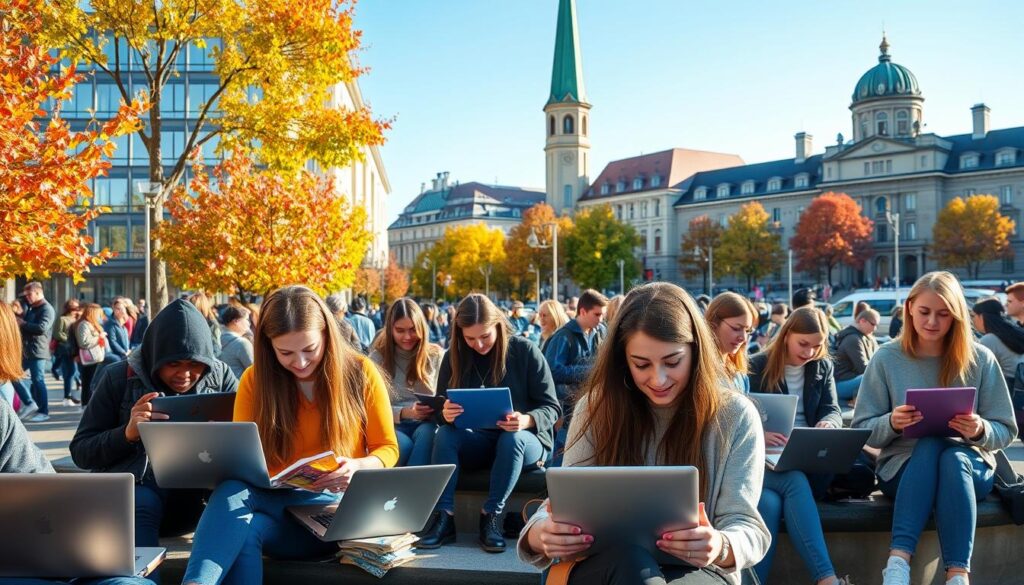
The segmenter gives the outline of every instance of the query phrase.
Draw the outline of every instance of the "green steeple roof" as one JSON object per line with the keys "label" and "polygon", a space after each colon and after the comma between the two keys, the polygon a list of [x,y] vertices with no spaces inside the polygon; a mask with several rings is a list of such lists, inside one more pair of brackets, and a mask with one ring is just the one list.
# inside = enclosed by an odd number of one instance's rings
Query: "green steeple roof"
{"label": "green steeple roof", "polygon": [[576,16],[575,0],[559,0],[559,5],[550,97],[548,103],[569,101],[586,103],[577,21]]}

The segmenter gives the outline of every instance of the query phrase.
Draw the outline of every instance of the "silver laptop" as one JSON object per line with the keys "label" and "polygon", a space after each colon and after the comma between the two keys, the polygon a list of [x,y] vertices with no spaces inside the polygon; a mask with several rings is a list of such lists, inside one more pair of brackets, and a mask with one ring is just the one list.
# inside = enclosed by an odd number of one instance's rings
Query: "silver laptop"
{"label": "silver laptop", "polygon": [[579,526],[583,532],[594,537],[592,548],[593,554],[620,544],[639,545],[652,552],[660,564],[682,565],[683,561],[659,550],[655,543],[664,532],[698,526],[700,493],[697,468],[688,466],[645,467],[579,467],[551,468],[545,473],[553,520]]}
{"label": "silver laptop", "polygon": [[766,467],[777,472],[799,470],[808,473],[839,474],[848,472],[871,434],[870,429],[835,429],[798,427],[793,429],[786,446],[780,447],[770,447],[766,449]]}
{"label": "silver laptop", "polygon": [[764,431],[779,433],[788,437],[793,430],[799,396],[786,394],[760,393],[751,393],[747,395],[758,409]]}
{"label": "silver laptop", "polygon": [[0,474],[0,516],[3,528],[0,532],[0,577],[42,578],[55,579],[145,576],[163,560],[165,548],[134,548],[134,477],[130,474],[98,474]]}
{"label": "silver laptop", "polygon": [[304,526],[325,542],[395,535],[419,531],[423,529],[443,490],[455,470],[455,465],[447,464],[357,471],[353,475],[346,491],[338,504],[328,506],[318,505],[289,507],[288,511]]}
{"label": "silver laptop", "polygon": [[251,422],[144,422],[139,424],[139,431],[158,485],[166,489],[194,488],[199,489],[214,489],[222,482],[230,479],[241,480],[255,487],[271,488],[270,479],[256,424]]}

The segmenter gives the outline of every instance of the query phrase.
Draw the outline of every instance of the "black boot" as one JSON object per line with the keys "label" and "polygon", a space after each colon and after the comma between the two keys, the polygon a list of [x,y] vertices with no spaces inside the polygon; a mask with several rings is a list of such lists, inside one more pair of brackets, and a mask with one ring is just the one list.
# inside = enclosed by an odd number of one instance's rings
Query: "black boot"
{"label": "black boot", "polygon": [[418,548],[423,549],[435,549],[445,544],[455,542],[456,538],[456,528],[453,516],[444,511],[436,511],[432,517],[426,529],[419,534],[420,540],[414,545]]}
{"label": "black boot", "polygon": [[504,552],[506,547],[506,543],[502,534],[500,518],[498,514],[494,513],[482,513],[480,517],[479,528],[479,539],[481,547],[484,551],[494,553]]}

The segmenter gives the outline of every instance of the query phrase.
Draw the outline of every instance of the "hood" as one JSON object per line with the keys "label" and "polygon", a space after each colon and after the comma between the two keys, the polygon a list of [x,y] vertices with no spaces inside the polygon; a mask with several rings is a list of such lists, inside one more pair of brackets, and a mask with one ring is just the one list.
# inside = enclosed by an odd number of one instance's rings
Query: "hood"
{"label": "hood", "polygon": [[212,335],[208,323],[195,306],[182,298],[169,304],[155,316],[146,330],[140,350],[129,355],[129,364],[136,375],[143,379],[147,386],[162,391],[168,391],[157,375],[158,369],[165,364],[176,361],[195,361],[203,364],[207,367],[206,376],[217,361],[214,352]]}
{"label": "hood", "polygon": [[852,335],[857,336],[864,336],[864,334],[858,330],[855,326],[851,325],[845,328],[838,333],[835,340],[836,346],[840,345],[843,341],[843,340]]}

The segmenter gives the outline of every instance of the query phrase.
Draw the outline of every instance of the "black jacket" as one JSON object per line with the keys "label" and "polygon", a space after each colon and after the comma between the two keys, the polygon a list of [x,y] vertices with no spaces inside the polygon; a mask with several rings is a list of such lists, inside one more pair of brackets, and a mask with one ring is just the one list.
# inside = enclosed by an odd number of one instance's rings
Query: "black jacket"
{"label": "black jacket", "polygon": [[174,393],[161,382],[157,374],[160,367],[170,362],[190,360],[202,363],[207,367],[205,374],[186,394],[236,391],[238,382],[228,366],[215,358],[210,329],[199,311],[187,301],[177,300],[166,307],[155,317],[145,333],[141,347],[132,353],[127,360],[106,366],[94,383],[93,395],[83,415],[70,447],[73,460],[78,467],[98,472],[131,472],[139,482],[149,471],[147,458],[142,442],[129,442],[125,433],[132,408],[142,395],[156,391],[170,395]]}
{"label": "black jacket", "polygon": [[[535,427],[530,429],[549,453],[553,449],[554,423],[562,415],[550,369],[539,349],[534,343],[519,337],[510,337],[506,365],[506,374],[497,386],[510,388],[513,408],[520,413],[529,414],[535,422]],[[462,388],[477,388],[483,386],[491,386],[490,375],[488,368],[488,356],[482,356],[471,348],[463,361],[465,365],[460,379]],[[450,353],[456,349],[449,349],[441,361],[437,384],[437,395],[446,397],[451,375]],[[440,423],[446,423],[438,414]]]}
{"label": "black jacket", "polygon": [[[834,378],[832,361],[828,357],[808,362],[804,367],[803,407],[807,424],[812,427],[822,420],[831,421],[838,429],[843,427],[842,414],[838,402]],[[767,364],[767,354],[759,353],[752,357],[749,366],[750,392],[776,392],[784,394],[791,394],[784,377],[777,388],[771,389],[762,388],[762,377]]]}
{"label": "black jacket", "polygon": [[47,359],[51,357],[49,346],[55,318],[55,312],[52,306],[45,300],[38,305],[28,307],[23,318],[24,322],[20,327],[20,332],[22,336],[23,352],[23,359]]}

